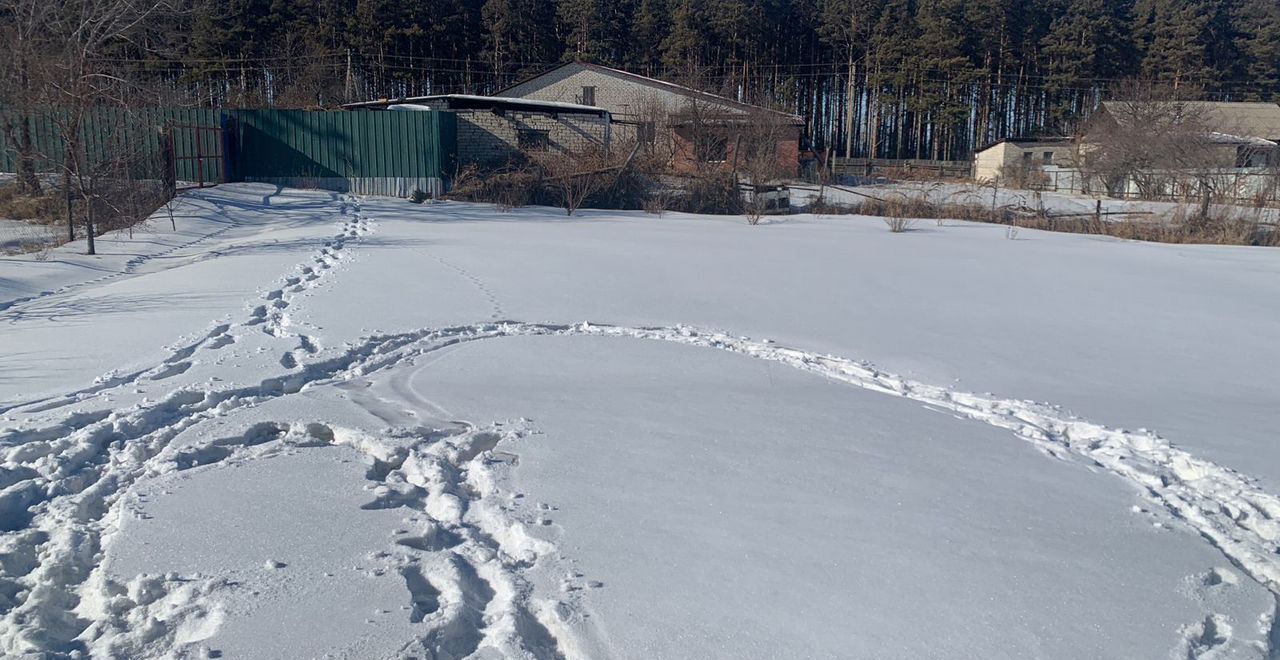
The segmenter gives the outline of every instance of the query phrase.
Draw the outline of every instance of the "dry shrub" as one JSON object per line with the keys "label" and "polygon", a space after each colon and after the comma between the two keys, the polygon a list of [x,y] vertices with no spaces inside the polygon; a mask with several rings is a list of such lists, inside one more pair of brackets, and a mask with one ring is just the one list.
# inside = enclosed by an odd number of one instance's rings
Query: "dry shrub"
{"label": "dry shrub", "polygon": [[[142,224],[155,212],[165,205],[170,199],[164,181],[153,180],[101,179],[94,182],[93,195],[91,199],[95,233],[99,235],[113,230],[128,229],[131,235],[134,228]],[[77,212],[77,223],[82,226],[81,214]]]}
{"label": "dry shrub", "polygon": [[731,173],[709,170],[687,178],[683,194],[674,199],[672,209],[680,211],[699,214],[739,215],[743,210],[742,196],[735,178]]}
{"label": "dry shrub", "polygon": [[1007,224],[1013,221],[1013,213],[1008,209],[1001,208],[993,209],[987,205],[972,203],[936,203],[922,197],[914,197],[903,195],[895,195],[884,198],[868,197],[850,205],[825,205],[821,212],[832,214],[855,214],[891,218],[933,219],[938,220],[954,219]]}
{"label": "dry shrub", "polygon": [[914,219],[900,216],[888,216],[883,219],[892,233],[903,233],[910,229],[914,223]]}
{"label": "dry shrub", "polygon": [[1182,206],[1166,216],[1129,215],[1113,220],[1099,219],[1092,216],[1062,217],[1027,215],[1018,216],[1012,222],[1019,227],[1057,232],[1106,235],[1124,239],[1176,244],[1202,244],[1252,246],[1280,246],[1280,232],[1276,226],[1261,221],[1256,214],[1245,209],[1217,209],[1208,216],[1201,216],[1198,208]]}
{"label": "dry shrub", "polygon": [[530,158],[539,169],[542,177],[540,195],[544,201],[563,207],[570,216],[579,208],[586,207],[600,209],[641,209],[654,183],[652,178],[635,160],[640,146],[632,144],[629,148],[610,151],[595,149],[572,153],[552,153],[548,152],[531,154]]}
{"label": "dry shrub", "polygon": [[990,206],[973,203],[937,203],[918,197],[894,196],[885,198],[866,198],[854,204],[842,205],[822,202],[811,207],[811,212],[832,215],[843,213],[883,217],[892,232],[908,231],[915,219],[952,219],[1005,225],[1007,238],[1017,238],[1018,229],[1031,229],[1067,233],[1107,235],[1125,239],[1178,244],[1206,244],[1280,247],[1280,224],[1263,221],[1260,210],[1235,207],[1213,207],[1207,216],[1194,206],[1180,206],[1166,216],[1141,215],[1098,217],[1091,214],[1058,216],[1026,209]]}
{"label": "dry shrub", "polygon": [[0,217],[18,220],[32,220],[48,222],[55,220],[59,217],[59,211],[65,208],[64,201],[47,190],[45,194],[34,196],[22,192],[14,182],[0,187]]}
{"label": "dry shrub", "polygon": [[817,216],[828,215],[840,215],[857,214],[850,205],[834,202],[824,197],[819,197],[813,201],[807,206],[806,211]]}
{"label": "dry shrub", "polygon": [[1011,163],[1004,166],[1000,169],[999,176],[1000,183],[1007,187],[1030,190],[1042,189],[1047,187],[1050,182],[1049,175],[1037,164]]}
{"label": "dry shrub", "polygon": [[571,215],[590,198],[603,190],[617,174],[607,152],[595,149],[578,153],[543,152],[532,155],[532,159],[539,171],[541,193],[556,205],[565,209],[567,215]]}
{"label": "dry shrub", "polygon": [[570,213],[579,208],[618,209],[643,209],[656,185],[655,177],[643,163],[626,161],[628,151],[608,153],[591,151],[577,154],[555,153],[530,153],[500,169],[483,169],[472,164],[464,168],[455,176],[450,192],[445,197],[451,200],[493,203],[504,211],[532,204],[559,206]]}
{"label": "dry shrub", "polygon": [[657,172],[644,163],[633,163],[605,182],[603,186],[587,199],[586,205],[592,208],[605,209],[634,210],[643,209],[647,211],[654,203],[655,198],[660,198],[664,192],[657,178]]}
{"label": "dry shrub", "polygon": [[645,198],[642,203],[643,210],[647,213],[661,217],[666,213],[666,211],[672,208],[678,195],[673,189],[656,182],[654,187]]}
{"label": "dry shrub", "polygon": [[452,189],[446,197],[452,200],[492,203],[504,212],[535,202],[540,184],[540,173],[526,163],[513,163],[500,170],[486,172],[475,166],[464,168],[455,178]]}

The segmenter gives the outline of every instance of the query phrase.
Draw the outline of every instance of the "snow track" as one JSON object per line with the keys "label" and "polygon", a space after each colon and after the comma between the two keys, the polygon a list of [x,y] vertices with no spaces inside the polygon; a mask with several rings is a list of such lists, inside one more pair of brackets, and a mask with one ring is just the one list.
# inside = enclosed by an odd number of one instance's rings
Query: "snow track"
{"label": "snow track", "polygon": [[[299,365],[290,372],[243,388],[177,391],[164,400],[113,413],[75,413],[50,426],[3,436],[5,475],[0,511],[7,542],[20,537],[41,548],[38,554],[5,566],[1,592],[12,599],[0,624],[0,647],[10,652],[31,649],[69,650],[89,624],[75,615],[80,587],[93,571],[104,533],[110,529],[120,493],[144,474],[223,461],[237,448],[273,441],[287,426],[249,434],[244,442],[213,443],[197,451],[173,452],[168,443],[180,432],[212,417],[319,386],[361,377],[462,343],[516,336],[596,336],[669,342],[724,350],[782,364],[865,389],[915,400],[934,408],[1008,430],[1057,459],[1080,458],[1126,480],[1220,549],[1233,563],[1276,594],[1280,591],[1280,500],[1237,472],[1196,458],[1151,432],[1114,429],[1075,418],[1048,404],[990,398],[915,382],[854,360],[805,352],[725,334],[686,327],[633,328],[584,323],[571,325],[500,322],[431,329],[372,337],[335,357]],[[313,425],[310,436],[371,450],[378,466],[371,474],[382,482],[374,507],[405,506],[427,512],[434,523],[397,544],[399,551],[416,559],[401,566],[416,615],[439,624],[430,637],[409,643],[413,649],[460,650],[478,639],[498,648],[523,649],[537,658],[555,647],[549,623],[537,616],[519,572],[555,549],[522,533],[522,523],[510,521],[485,501],[484,464],[502,460],[494,449],[502,439],[518,439],[520,431],[463,428],[419,432],[415,441],[391,451],[355,434]],[[1208,618],[1196,631],[1188,631],[1188,655],[1211,650],[1230,629]],[[487,602],[483,626],[473,613],[480,601]]]}
{"label": "snow track", "polygon": [[22,319],[28,313],[27,308],[36,306],[47,298],[73,292],[137,274],[138,268],[151,261],[169,257],[181,251],[189,249],[208,241],[217,238],[243,225],[231,219],[232,215],[224,212],[225,224],[219,228],[158,252],[135,256],[124,262],[120,270],[108,272],[102,276],[73,283],[25,297],[0,303],[0,321],[14,322]]}
{"label": "snow track", "polygon": [[[255,423],[241,432],[191,445],[173,440],[211,420],[308,390],[371,376],[460,344],[507,337],[582,336],[666,342],[720,350],[783,365],[870,391],[911,399],[933,409],[1009,431],[1056,459],[1078,461],[1120,477],[1220,550],[1234,565],[1278,596],[1276,611],[1257,621],[1270,645],[1269,658],[1280,651],[1280,500],[1247,476],[1185,452],[1151,431],[1112,428],[1077,418],[1053,405],[960,392],[893,375],[861,361],[782,347],[774,343],[684,326],[657,327],[532,323],[499,320],[373,336],[345,348],[325,347],[289,315],[297,297],[322,284],[348,256],[347,246],[374,228],[353,198],[341,204],[342,228],[306,261],[251,302],[240,320],[217,323],[201,336],[171,348],[160,363],[125,374],[106,374],[89,388],[1,408],[26,420],[0,432],[0,655],[43,651],[125,657],[159,656],[192,649],[215,632],[223,614],[206,597],[216,590],[236,587],[197,576],[142,576],[124,585],[108,578],[101,559],[128,506],[126,494],[141,479],[265,455],[284,447],[351,446],[366,457],[372,496],[365,509],[405,508],[421,521],[392,540],[383,560],[404,582],[409,621],[426,631],[404,642],[400,654],[451,658],[485,651],[505,657],[579,657],[600,646],[585,614],[585,590],[569,581],[553,601],[536,597],[529,572],[533,568],[575,576],[555,542],[531,531],[539,516],[514,504],[501,486],[519,458],[512,451],[533,432],[524,421],[479,425],[463,422],[369,432],[311,419]],[[119,410],[93,408],[101,400],[142,383],[180,379],[205,357],[250,339],[271,342],[269,376],[248,384],[184,386],[156,401],[147,400]],[[1213,613],[1181,631],[1185,657],[1213,657],[1231,640],[1233,623]],[[434,255],[437,262],[469,281],[488,300],[493,320],[506,314],[491,289],[465,269]],[[8,318],[32,307],[16,300]],[[1226,580],[1216,570],[1204,580]]]}
{"label": "snow track", "polygon": [[[171,348],[169,356],[159,365],[125,374],[109,373],[99,377],[91,386],[59,396],[20,402],[0,407],[0,415],[12,411],[41,412],[75,404],[110,391],[126,387],[143,380],[163,380],[185,372],[192,364],[188,361],[199,351],[217,351],[235,343],[247,327],[260,327],[264,333],[274,337],[294,337],[294,333],[288,329],[292,322],[287,311],[298,295],[321,285],[341,258],[348,242],[358,239],[373,230],[373,223],[365,217],[356,197],[343,200],[338,211],[346,219],[335,236],[327,240],[309,261],[298,265],[296,274],[287,275],[273,288],[251,303],[248,318],[237,323],[218,323],[202,336],[189,343]],[[299,354],[311,355],[319,351],[318,341],[300,334],[298,347],[281,358],[282,365],[294,362]]]}

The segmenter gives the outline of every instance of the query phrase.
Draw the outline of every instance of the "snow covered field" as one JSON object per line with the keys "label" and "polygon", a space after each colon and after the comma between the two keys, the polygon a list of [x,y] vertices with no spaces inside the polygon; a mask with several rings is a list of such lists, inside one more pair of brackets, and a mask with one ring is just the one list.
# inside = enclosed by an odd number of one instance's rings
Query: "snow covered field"
{"label": "snow covered field", "polygon": [[45,261],[0,257],[0,654],[109,657],[728,658],[1277,658],[1280,581],[1280,252],[1264,249],[1158,245],[1025,230],[1009,241],[1003,227],[954,222],[891,235],[878,218],[790,216],[754,228],[735,218],[533,209],[501,213],[485,205],[430,204],[233,184],[183,196],[173,232],[166,217],[147,232],[100,241],[97,259],[60,247]]}

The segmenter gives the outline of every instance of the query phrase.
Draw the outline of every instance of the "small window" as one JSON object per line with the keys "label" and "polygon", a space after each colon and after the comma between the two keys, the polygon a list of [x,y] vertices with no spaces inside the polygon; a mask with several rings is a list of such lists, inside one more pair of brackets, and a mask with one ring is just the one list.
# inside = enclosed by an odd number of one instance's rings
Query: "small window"
{"label": "small window", "polygon": [[1045,151],[1043,154],[1043,161],[1046,163],[1052,163],[1054,156],[1054,152],[1050,151]]}
{"label": "small window", "polygon": [[521,150],[534,151],[544,151],[550,146],[549,131],[536,129],[519,129],[517,134],[518,146]]}
{"label": "small window", "polygon": [[594,106],[596,102],[596,86],[582,86],[581,103],[584,105]]}
{"label": "small window", "polygon": [[727,161],[728,151],[727,138],[721,134],[712,133],[708,135],[699,136],[695,141],[695,154],[698,161],[710,163],[718,163]]}
{"label": "small window", "polygon": [[1030,163],[1033,157],[1033,153],[1028,151],[1022,153],[1022,160],[1026,163]]}

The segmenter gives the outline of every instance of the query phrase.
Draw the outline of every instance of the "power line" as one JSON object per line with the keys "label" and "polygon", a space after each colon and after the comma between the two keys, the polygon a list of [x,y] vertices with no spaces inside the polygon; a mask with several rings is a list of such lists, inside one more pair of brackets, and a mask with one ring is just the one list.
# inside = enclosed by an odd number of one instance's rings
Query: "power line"
{"label": "power line", "polygon": [[[1000,74],[981,67],[960,69],[914,65],[896,65],[878,64],[873,66],[877,77],[914,76],[916,83],[923,81],[969,84],[974,82],[1024,89],[1052,89],[1066,91],[1090,91],[1095,86],[1105,87],[1130,81],[1134,78],[1112,77],[1069,77],[1067,86],[1056,84],[1060,76],[1052,73],[1019,73],[1015,75]],[[221,65],[238,68],[260,68],[265,67],[291,69],[312,65],[300,64],[299,60],[310,62],[332,59],[334,64],[345,66],[346,50],[286,56],[262,57],[207,57],[164,59],[117,57],[94,59],[101,63],[144,66],[149,70],[190,70],[199,65]],[[776,76],[760,71],[785,72],[785,79],[821,79],[846,76],[849,62],[831,62],[714,64],[693,67],[702,74],[720,73],[709,77],[730,77],[735,80],[771,80]],[[454,73],[482,74],[493,69],[493,61],[482,58],[455,58],[383,53],[374,54],[352,51],[352,55],[367,66],[372,62],[385,69]],[[1237,80],[1217,80],[1207,85],[1213,89],[1275,91],[1275,86],[1264,82]],[[564,61],[499,61],[499,69],[510,70],[556,67]],[[853,62],[864,66],[860,78],[867,79],[871,76],[865,56]],[[418,67],[387,63],[389,61],[420,62],[430,66]],[[1175,80],[1151,79],[1154,84],[1172,84]],[[944,80],[918,77],[938,74],[949,77]],[[666,66],[661,72],[669,74],[680,71]],[[458,63],[469,65],[464,68],[457,68]],[[742,76],[743,66],[749,73]]]}

